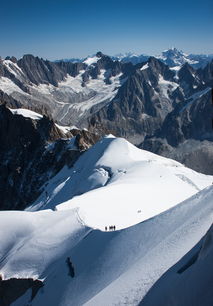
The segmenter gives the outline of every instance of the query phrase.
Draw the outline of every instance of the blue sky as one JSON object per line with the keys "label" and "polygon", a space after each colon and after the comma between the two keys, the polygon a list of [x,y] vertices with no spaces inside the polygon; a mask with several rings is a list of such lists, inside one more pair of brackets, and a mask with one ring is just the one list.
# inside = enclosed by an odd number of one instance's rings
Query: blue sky
{"label": "blue sky", "polygon": [[29,53],[50,59],[77,57],[81,57],[101,51],[110,55],[122,52],[132,51],[137,53],[158,54],[163,50],[173,46],[186,52],[201,53],[213,53],[213,0],[205,0],[154,1],[132,0],[106,0],[50,0],[13,0],[9,1],[1,0],[0,37],[0,53],[2,57],[14,55],[19,58],[24,54]]}

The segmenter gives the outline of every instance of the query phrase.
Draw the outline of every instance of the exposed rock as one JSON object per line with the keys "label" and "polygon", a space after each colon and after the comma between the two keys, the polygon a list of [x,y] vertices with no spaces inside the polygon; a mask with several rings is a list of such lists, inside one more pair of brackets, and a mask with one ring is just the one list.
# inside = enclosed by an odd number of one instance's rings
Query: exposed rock
{"label": "exposed rock", "polygon": [[145,135],[151,135],[160,128],[166,115],[172,108],[171,101],[160,92],[159,83],[159,74],[166,80],[173,80],[174,74],[168,67],[156,59],[154,58],[150,58],[147,64],[147,69],[141,70],[141,65],[136,67],[136,69],[118,91],[118,93],[110,104],[105,106],[91,117],[89,124],[90,129],[96,131],[100,129],[109,131],[116,135],[125,137],[137,144],[144,139]]}
{"label": "exposed rock", "polygon": [[[98,136],[85,131],[73,130],[66,135],[54,124],[53,120],[45,116],[39,120],[34,120],[18,115],[13,115],[3,104],[0,108],[0,170],[1,174],[0,181],[0,190],[1,198],[0,209],[23,209],[39,196],[38,195],[42,192],[41,188],[44,183],[55,174],[66,164],[71,167],[83,151],[96,142],[98,138]],[[73,137],[76,136],[76,145],[73,149],[69,147],[70,141],[67,137]]]}
{"label": "exposed rock", "polygon": [[0,105],[3,104],[10,108],[21,108],[21,103],[18,101],[14,99],[10,96],[6,94],[6,93],[1,90],[0,91]]}
{"label": "exposed rock", "polygon": [[146,137],[144,141],[140,146],[142,148],[167,157],[175,159],[183,163],[187,166],[197,171],[207,174],[213,174],[213,166],[212,162],[213,158],[213,148],[212,143],[213,139],[212,126],[213,111],[212,104],[212,91],[210,90],[193,100],[186,101],[185,104],[181,103],[170,113],[167,116],[160,130],[150,137]]}
{"label": "exposed rock", "polygon": [[33,280],[32,278],[24,279],[13,278],[6,280],[2,280],[0,277],[0,305],[3,306],[9,306],[25,293],[27,290],[31,289],[32,293],[31,294],[31,298],[29,302],[31,302],[34,298],[39,290],[39,289],[43,287],[43,282],[39,280]]}

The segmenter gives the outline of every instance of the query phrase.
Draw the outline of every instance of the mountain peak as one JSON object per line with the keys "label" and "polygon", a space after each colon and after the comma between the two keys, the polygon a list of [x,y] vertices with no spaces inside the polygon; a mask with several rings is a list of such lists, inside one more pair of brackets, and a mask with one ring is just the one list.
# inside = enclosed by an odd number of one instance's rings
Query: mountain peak
{"label": "mountain peak", "polygon": [[97,57],[101,58],[105,55],[100,51],[98,51],[96,54]]}

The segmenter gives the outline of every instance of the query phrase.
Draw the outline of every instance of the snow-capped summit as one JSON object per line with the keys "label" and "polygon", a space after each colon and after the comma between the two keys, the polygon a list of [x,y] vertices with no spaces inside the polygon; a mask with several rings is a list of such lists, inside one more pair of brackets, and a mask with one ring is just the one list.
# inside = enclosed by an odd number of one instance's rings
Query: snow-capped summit
{"label": "snow-capped summit", "polygon": [[193,65],[198,63],[198,61],[193,61],[195,60],[190,59],[189,55],[178,49],[174,47],[173,48],[166,50],[162,52],[162,55],[158,56],[157,57],[163,61],[163,62],[172,67],[179,66],[184,65],[182,64],[188,63]]}
{"label": "snow-capped summit", "polygon": [[93,56],[90,56],[86,58],[83,62],[84,63],[89,66],[93,64],[97,63],[97,61],[101,58],[96,55]]}

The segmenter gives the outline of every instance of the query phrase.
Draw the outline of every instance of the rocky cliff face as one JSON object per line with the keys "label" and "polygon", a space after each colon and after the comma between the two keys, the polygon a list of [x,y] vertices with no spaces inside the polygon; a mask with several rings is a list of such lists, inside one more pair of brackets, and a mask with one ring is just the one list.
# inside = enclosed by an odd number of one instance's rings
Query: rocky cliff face
{"label": "rocky cliff face", "polygon": [[167,115],[162,126],[162,128],[150,137],[146,137],[144,141],[140,146],[140,147],[164,156],[173,158],[183,163],[197,171],[203,172],[207,174],[213,174],[213,167],[212,163],[213,157],[212,140],[213,142],[212,121],[213,116],[212,97],[213,93],[212,89],[208,88],[197,95],[196,94],[186,101],[177,105],[172,112]]}
{"label": "rocky cliff face", "polygon": [[19,60],[12,58],[8,58],[0,61],[0,89],[12,99],[17,101],[22,107],[41,111],[43,109],[56,120],[63,124],[76,124],[82,127],[86,127],[86,118],[99,109],[100,105],[109,103],[115,95],[124,78],[132,72],[133,66],[131,63],[123,64],[118,61],[114,61],[109,57],[99,52],[93,57],[89,58],[83,62],[76,63],[68,62],[53,62],[29,55],[25,55]]}
{"label": "rocky cliff face", "polygon": [[85,131],[75,130],[70,131],[66,135],[54,124],[53,120],[45,116],[39,120],[35,120],[18,115],[11,114],[13,113],[3,105],[0,108],[0,170],[1,174],[0,181],[0,190],[1,198],[0,209],[23,209],[33,201],[41,192],[41,187],[48,179],[54,175],[66,164],[71,167],[83,151],[96,142],[97,136]]}
{"label": "rocky cliff face", "polygon": [[[186,64],[176,72],[155,58],[150,58],[148,62],[142,65],[136,66],[134,71],[119,90],[117,94],[110,104],[102,107],[90,120],[90,128],[97,130],[101,128],[105,128],[113,132],[117,135],[126,137],[135,143],[142,142],[145,136],[150,136],[160,129],[164,128],[163,123],[168,114],[173,115],[173,110],[176,114],[176,107],[187,104],[190,99],[195,99],[198,92],[205,91],[208,87],[196,71],[188,64]],[[191,109],[192,112],[197,110]],[[176,129],[175,123],[173,128]]]}

